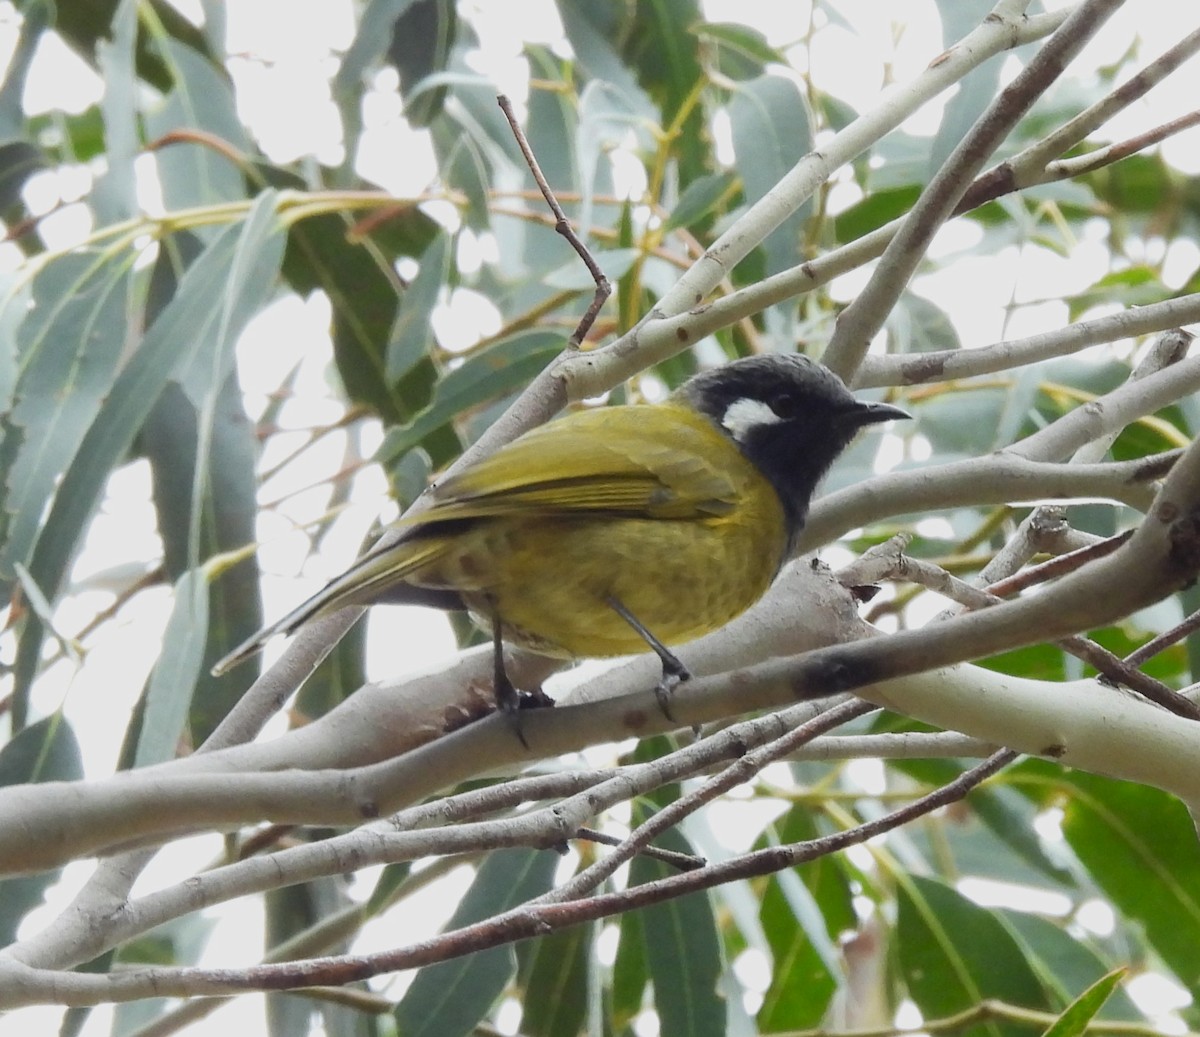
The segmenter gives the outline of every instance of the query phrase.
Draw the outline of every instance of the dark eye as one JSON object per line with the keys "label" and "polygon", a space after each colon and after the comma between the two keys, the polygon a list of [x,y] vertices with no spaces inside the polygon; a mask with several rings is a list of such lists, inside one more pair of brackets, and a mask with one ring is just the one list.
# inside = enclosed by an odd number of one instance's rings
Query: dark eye
{"label": "dark eye", "polygon": [[800,401],[795,395],[788,393],[780,393],[767,400],[770,409],[780,418],[786,420],[796,417],[800,411]]}

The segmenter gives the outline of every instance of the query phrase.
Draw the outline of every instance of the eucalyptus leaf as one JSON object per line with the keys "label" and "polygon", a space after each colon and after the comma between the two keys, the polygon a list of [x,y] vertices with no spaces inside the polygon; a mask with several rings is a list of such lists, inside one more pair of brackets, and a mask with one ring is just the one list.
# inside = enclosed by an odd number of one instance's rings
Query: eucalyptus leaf
{"label": "eucalyptus leaf", "polygon": [[[517,969],[511,947],[498,947],[420,969],[393,1014],[400,1031],[407,1037],[464,1037],[475,1029]],[[552,852],[523,849],[504,849],[491,852],[478,869],[470,889],[460,902],[447,928],[451,931],[506,911],[550,889],[556,861]]]}

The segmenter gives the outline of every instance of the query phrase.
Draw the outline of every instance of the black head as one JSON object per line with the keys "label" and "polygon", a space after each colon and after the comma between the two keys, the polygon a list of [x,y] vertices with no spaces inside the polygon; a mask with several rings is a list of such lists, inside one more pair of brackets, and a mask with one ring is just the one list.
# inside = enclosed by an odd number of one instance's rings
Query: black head
{"label": "black head", "polygon": [[823,366],[797,354],[770,354],[741,359],[694,376],[676,391],[675,398],[708,416],[718,428],[730,436],[772,483],[784,505],[793,537],[803,526],[810,498],[822,477],[863,426],[910,416],[896,406],[858,401],[839,378]]}

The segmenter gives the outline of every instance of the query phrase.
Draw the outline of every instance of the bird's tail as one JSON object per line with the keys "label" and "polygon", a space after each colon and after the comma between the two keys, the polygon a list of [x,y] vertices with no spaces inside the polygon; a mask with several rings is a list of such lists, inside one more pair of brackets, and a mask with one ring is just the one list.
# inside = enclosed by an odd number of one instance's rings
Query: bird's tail
{"label": "bird's tail", "polygon": [[314,595],[280,619],[259,631],[217,662],[212,669],[213,676],[221,676],[261,650],[268,641],[279,634],[290,634],[309,620],[352,604],[366,604],[400,584],[415,571],[441,553],[445,545],[437,540],[415,543],[410,540],[403,540],[393,545],[362,556],[345,572],[333,580]]}

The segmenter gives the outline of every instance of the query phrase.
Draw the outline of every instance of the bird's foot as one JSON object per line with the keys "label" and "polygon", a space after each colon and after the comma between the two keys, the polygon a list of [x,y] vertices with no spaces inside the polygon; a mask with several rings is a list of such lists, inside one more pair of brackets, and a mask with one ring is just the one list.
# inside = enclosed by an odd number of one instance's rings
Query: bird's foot
{"label": "bird's foot", "polygon": [[659,709],[669,722],[676,723],[671,707],[674,693],[679,685],[691,679],[691,674],[681,662],[672,656],[670,665],[664,658],[662,675],[654,690]]}
{"label": "bird's foot", "polygon": [[522,716],[525,711],[553,707],[556,703],[539,687],[529,691],[516,689],[506,677],[503,681],[498,683],[496,689],[497,710],[505,715],[514,732],[524,748],[528,750],[530,746],[523,732]]}

